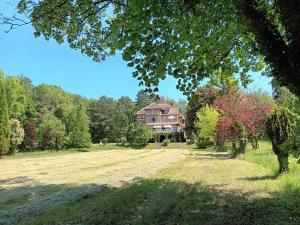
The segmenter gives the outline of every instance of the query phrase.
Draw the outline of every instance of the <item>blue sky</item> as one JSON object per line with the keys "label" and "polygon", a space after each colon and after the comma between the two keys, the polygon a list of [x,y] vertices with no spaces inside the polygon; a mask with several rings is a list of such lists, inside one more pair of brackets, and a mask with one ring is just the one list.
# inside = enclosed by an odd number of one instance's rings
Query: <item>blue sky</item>
{"label": "blue sky", "polygon": [[[114,98],[118,98],[122,96],[128,96],[134,99],[137,92],[142,88],[138,86],[137,80],[131,76],[132,69],[128,67],[120,55],[112,57],[101,63],[94,62],[89,58],[77,51],[69,48],[67,44],[60,45],[53,41],[47,41],[42,38],[34,38],[33,33],[33,29],[30,25],[13,30],[5,34],[6,27],[0,25],[0,67],[7,75],[18,75],[22,74],[29,77],[35,85],[43,83],[58,85],[69,92],[79,94],[91,98],[98,98],[103,95],[106,95]],[[167,96],[176,100],[182,98],[186,98],[176,88],[177,81],[170,77],[160,83],[160,95]],[[268,78],[256,74],[252,76],[255,81],[250,87],[250,89],[260,88],[269,92],[271,91]],[[0,12],[6,15],[10,15],[11,11],[11,7],[5,4],[5,0],[0,0]]]}

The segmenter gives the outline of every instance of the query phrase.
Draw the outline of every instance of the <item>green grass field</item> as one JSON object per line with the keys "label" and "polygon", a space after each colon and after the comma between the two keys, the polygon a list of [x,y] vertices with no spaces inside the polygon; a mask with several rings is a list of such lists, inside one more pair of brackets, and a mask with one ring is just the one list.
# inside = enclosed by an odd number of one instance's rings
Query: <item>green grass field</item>
{"label": "green grass field", "polygon": [[195,144],[188,145],[185,143],[171,143],[167,146],[162,146],[161,144],[155,143],[150,143],[145,146],[131,146],[127,144],[126,146],[118,145],[115,143],[108,143],[108,144],[100,146],[99,144],[92,144],[91,148],[76,149],[58,150],[60,151],[53,150],[49,150],[30,152],[19,152],[15,154],[12,156],[6,156],[3,158],[8,159],[24,158],[28,157],[30,158],[35,157],[56,156],[74,153],[91,152],[105,150],[149,150],[162,149],[160,150],[167,149],[192,149],[197,148]]}
{"label": "green grass field", "polygon": [[300,166],[291,158],[291,174],[276,176],[277,162],[269,144],[264,142],[259,150],[249,150],[237,159],[229,159],[226,153],[218,153],[208,150],[197,150],[190,146],[184,146],[180,149],[157,149],[135,150],[131,149],[99,151],[63,154],[51,153],[37,157],[14,157],[2,160],[0,170],[1,175],[0,186],[0,224],[26,224],[30,225],[41,224],[110,224],[115,225],[120,224],[153,224],[216,225],[220,224],[231,225],[263,224],[278,225],[300,225]]}

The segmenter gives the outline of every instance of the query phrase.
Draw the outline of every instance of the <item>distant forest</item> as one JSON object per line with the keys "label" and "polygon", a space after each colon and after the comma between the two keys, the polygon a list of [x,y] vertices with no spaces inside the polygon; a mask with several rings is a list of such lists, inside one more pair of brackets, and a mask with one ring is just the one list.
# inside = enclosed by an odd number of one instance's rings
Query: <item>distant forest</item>
{"label": "distant forest", "polygon": [[1,71],[0,78],[5,91],[7,111],[11,127],[10,151],[17,149],[20,151],[30,151],[50,149],[75,148],[87,147],[92,143],[98,143],[104,139],[107,141],[114,142],[118,139],[125,136],[129,126],[136,121],[135,113],[142,108],[152,102],[162,101],[172,102],[179,107],[184,115],[187,102],[183,99],[178,102],[165,97],[152,97],[143,90],[138,91],[135,101],[126,96],[115,99],[105,96],[103,96],[98,99],[90,99],[79,95],[66,92],[59,86],[44,84],[34,86],[29,78],[25,76],[7,76]]}

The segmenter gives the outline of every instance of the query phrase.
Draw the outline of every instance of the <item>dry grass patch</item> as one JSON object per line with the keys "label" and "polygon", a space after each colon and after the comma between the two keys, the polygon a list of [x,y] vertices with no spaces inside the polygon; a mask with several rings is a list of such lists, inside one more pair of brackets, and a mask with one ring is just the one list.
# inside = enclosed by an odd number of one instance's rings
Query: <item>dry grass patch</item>
{"label": "dry grass patch", "polygon": [[[26,225],[49,224],[81,224],[122,225],[126,224],[147,225],[173,225],[177,224],[186,225],[197,225],[201,224],[210,225],[226,224],[235,225],[268,225],[272,224],[281,225],[298,225],[300,220],[299,207],[299,197],[300,190],[296,184],[285,189],[286,177],[279,177],[275,179],[269,179],[273,174],[269,167],[254,162],[237,159],[229,159],[225,153],[217,153],[209,151],[199,151],[191,150],[189,155],[173,165],[162,170],[146,179],[142,179],[134,183],[116,187],[107,187],[93,194],[52,209],[37,217],[33,217],[21,223]],[[260,151],[247,152],[245,157],[262,153]],[[294,173],[289,179],[296,178]],[[290,197],[286,196],[291,193]]]}
{"label": "dry grass patch", "polygon": [[126,183],[151,175],[161,169],[169,166],[173,163],[185,157],[187,153],[185,150],[124,150],[120,151],[114,150],[107,151],[80,153],[47,157],[16,159],[1,160],[0,172],[1,176],[0,185],[0,225],[2,217],[5,222],[10,223],[30,215],[36,215],[47,208],[52,207],[97,190],[102,186],[118,187]]}
{"label": "dry grass patch", "polygon": [[[122,225],[126,224],[135,225],[197,225],[201,224],[210,225],[228,224],[233,225],[268,225],[272,224],[281,225],[299,225],[300,217],[299,211],[300,197],[299,166],[291,159],[291,173],[280,177],[274,176],[274,170],[277,166],[275,156],[271,153],[270,145],[265,143],[260,150],[249,151],[238,159],[229,159],[226,153],[217,153],[212,151],[190,150],[188,154],[186,150],[154,151],[142,151],[141,155],[135,154],[129,157],[127,153],[115,161],[111,161],[110,155],[114,153],[108,154],[101,165],[90,165],[91,174],[86,174],[88,166],[82,166],[80,170],[76,172],[83,183],[73,187],[60,185],[57,186],[70,190],[61,190],[62,195],[51,195],[51,202],[64,201],[54,207],[50,206],[44,212],[34,211],[24,211],[28,217],[20,224],[32,225],[51,224],[59,225],[72,224],[81,224]],[[45,207],[47,200],[42,198],[41,204]],[[81,179],[80,174],[84,174],[87,180]],[[97,181],[97,184],[91,184],[91,180]],[[108,182],[109,186],[101,185]],[[25,177],[20,177],[21,181]],[[133,180],[137,182],[127,182]]]}

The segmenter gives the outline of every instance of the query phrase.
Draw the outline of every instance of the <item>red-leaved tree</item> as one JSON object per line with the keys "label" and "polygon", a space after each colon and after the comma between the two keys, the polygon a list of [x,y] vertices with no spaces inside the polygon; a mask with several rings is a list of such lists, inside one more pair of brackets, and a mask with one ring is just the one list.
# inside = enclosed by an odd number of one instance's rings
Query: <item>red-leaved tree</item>
{"label": "red-leaved tree", "polygon": [[24,137],[24,150],[31,151],[32,151],[36,148],[37,138],[37,132],[36,123],[33,119],[29,119],[27,123],[25,124],[24,129],[25,136]]}
{"label": "red-leaved tree", "polygon": [[217,131],[220,135],[229,140],[234,140],[237,138],[237,134],[231,129],[233,124],[238,121],[242,123],[245,127],[248,138],[252,141],[254,148],[258,148],[258,139],[259,135],[263,132],[265,125],[266,120],[268,116],[272,109],[270,102],[259,96],[254,94],[246,94],[240,91],[230,91],[227,95],[217,97],[215,104],[216,104],[216,108],[220,111],[222,116],[217,126]]}

